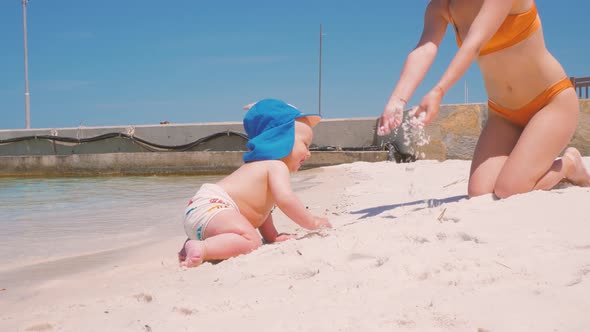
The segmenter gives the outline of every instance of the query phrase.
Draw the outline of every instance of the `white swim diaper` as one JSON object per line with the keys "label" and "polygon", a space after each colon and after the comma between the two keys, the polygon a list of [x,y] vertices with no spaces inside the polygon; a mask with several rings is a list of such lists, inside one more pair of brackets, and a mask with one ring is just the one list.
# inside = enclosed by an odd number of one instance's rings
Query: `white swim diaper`
{"label": "white swim diaper", "polygon": [[220,212],[227,209],[236,209],[239,213],[239,208],[229,195],[219,186],[215,184],[203,184],[191,200],[186,208],[183,222],[186,234],[190,239],[201,240],[205,240],[205,231],[208,224],[211,219]]}

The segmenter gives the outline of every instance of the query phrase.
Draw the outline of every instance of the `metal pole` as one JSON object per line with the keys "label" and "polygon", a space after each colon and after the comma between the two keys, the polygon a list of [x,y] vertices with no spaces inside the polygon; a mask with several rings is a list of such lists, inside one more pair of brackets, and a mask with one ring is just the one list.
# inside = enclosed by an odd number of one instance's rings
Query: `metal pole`
{"label": "metal pole", "polygon": [[318,112],[321,117],[321,98],[322,78],[322,24],[320,24],[319,53],[319,76],[318,105]]}
{"label": "metal pole", "polygon": [[468,102],[468,91],[467,82],[465,79],[464,84],[464,103],[467,104]]}
{"label": "metal pole", "polygon": [[27,36],[26,7],[28,0],[22,0],[23,14],[23,21],[24,43],[24,59],[25,81],[25,124],[27,129],[31,128],[30,127],[30,96],[29,92],[28,71],[28,55],[27,40]]}

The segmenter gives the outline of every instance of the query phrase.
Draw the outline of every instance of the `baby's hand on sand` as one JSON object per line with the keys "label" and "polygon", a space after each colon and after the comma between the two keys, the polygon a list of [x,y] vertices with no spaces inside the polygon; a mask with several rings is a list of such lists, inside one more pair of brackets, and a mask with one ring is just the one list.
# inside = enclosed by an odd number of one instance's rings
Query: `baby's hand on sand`
{"label": "baby's hand on sand", "polygon": [[286,241],[290,239],[296,239],[297,237],[298,236],[294,234],[280,233],[276,238],[274,242],[281,242]]}
{"label": "baby's hand on sand", "polygon": [[402,123],[403,119],[403,114],[406,102],[400,98],[392,97],[385,107],[385,108],[379,120],[377,128],[377,135],[383,136],[389,134],[392,130],[396,128]]}
{"label": "baby's hand on sand", "polygon": [[332,226],[326,217],[321,217],[313,216],[314,220],[314,223],[316,227],[315,229],[328,228],[332,228]]}

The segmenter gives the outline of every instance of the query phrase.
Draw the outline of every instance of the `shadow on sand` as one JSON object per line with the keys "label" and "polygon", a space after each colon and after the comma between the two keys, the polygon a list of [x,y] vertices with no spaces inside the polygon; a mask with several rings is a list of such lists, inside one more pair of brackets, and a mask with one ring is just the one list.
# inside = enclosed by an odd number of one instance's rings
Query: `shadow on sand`
{"label": "shadow on sand", "polygon": [[357,219],[363,219],[376,216],[386,211],[392,210],[397,208],[409,206],[420,205],[424,204],[427,206],[419,207],[414,210],[421,210],[421,209],[437,207],[443,204],[457,202],[463,199],[467,199],[469,197],[466,195],[460,195],[456,196],[453,196],[441,199],[436,199],[418,200],[416,201],[397,204],[380,206],[349,212],[352,214],[365,214]]}

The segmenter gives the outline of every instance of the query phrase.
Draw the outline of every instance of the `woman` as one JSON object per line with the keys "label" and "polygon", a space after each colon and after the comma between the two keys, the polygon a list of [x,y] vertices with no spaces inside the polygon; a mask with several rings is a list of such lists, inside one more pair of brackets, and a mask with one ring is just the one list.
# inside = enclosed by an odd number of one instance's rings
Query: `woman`
{"label": "woman", "polygon": [[449,25],[454,28],[459,49],[436,86],[421,101],[415,116],[422,116],[426,125],[437,115],[441,100],[446,92],[466,71],[476,59],[482,73],[488,98],[488,119],[476,146],[471,166],[468,190],[469,197],[492,193],[501,198],[538,189],[550,189],[564,179],[576,185],[590,186],[590,175],[584,167],[580,153],[574,148],[568,148],[561,159],[556,159],[572,138],[579,117],[579,102],[572,85],[560,64],[546,49],[540,20],[533,0],[431,0],[425,11],[423,32],[417,47],[408,55],[400,78],[379,120],[378,134],[385,135],[401,123],[403,109],[433,62],[440,43]]}

